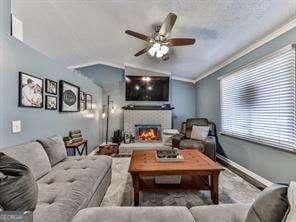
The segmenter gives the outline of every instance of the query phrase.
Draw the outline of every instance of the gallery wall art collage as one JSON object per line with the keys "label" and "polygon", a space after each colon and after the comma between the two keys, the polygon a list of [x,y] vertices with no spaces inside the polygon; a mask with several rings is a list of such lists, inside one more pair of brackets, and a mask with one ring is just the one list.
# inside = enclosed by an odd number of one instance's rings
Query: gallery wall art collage
{"label": "gallery wall art collage", "polygon": [[80,90],[80,87],[60,79],[59,83],[58,82],[45,78],[45,91],[44,88],[44,79],[23,72],[19,72],[19,102],[18,100],[19,107],[38,108],[44,108],[44,90],[46,94],[45,97],[45,109],[50,110],[57,110],[59,106],[59,112],[77,112],[92,109],[92,95],[86,93]]}

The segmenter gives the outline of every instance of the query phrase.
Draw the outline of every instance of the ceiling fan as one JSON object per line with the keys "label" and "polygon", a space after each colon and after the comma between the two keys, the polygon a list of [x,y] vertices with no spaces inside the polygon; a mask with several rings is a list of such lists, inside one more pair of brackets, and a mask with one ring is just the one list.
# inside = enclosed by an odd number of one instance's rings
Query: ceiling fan
{"label": "ceiling fan", "polygon": [[150,37],[146,35],[136,32],[130,30],[126,30],[125,33],[129,35],[145,41],[148,43],[146,48],[142,49],[133,56],[139,56],[147,52],[150,56],[165,60],[169,60],[169,52],[171,51],[171,47],[175,46],[179,46],[192,45],[196,42],[194,38],[172,38],[168,39],[168,37],[176,21],[177,17],[177,15],[173,13],[169,13],[164,21],[161,26],[157,26],[154,34]]}

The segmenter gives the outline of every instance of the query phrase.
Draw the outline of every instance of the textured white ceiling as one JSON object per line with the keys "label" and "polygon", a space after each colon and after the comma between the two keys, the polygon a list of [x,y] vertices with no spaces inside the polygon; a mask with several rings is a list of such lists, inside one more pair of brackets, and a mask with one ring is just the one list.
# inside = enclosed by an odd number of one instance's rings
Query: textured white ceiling
{"label": "textured white ceiling", "polygon": [[[24,41],[28,44],[54,59],[58,60],[67,66],[72,66],[95,62],[115,65],[121,67],[126,63],[140,67],[161,70],[171,73],[175,76],[194,79],[204,72],[227,59],[232,55],[296,17],[296,0],[155,0],[151,1],[145,0],[96,0],[12,0],[12,10],[16,17],[22,20],[24,25]],[[152,33],[152,25],[162,22],[168,12],[174,12],[179,16],[170,37],[193,37],[198,39],[197,43],[193,46],[175,47],[173,57],[168,61],[157,62],[146,55],[135,58],[134,54],[145,46],[145,42],[123,34],[127,28],[148,35]]]}

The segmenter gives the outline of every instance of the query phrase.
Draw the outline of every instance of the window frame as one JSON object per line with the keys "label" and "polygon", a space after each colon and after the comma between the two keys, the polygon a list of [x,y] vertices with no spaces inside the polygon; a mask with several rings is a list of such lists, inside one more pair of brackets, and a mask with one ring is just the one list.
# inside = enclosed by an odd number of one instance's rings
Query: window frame
{"label": "window frame", "polygon": [[[266,146],[274,149],[282,151],[286,151],[290,153],[296,153],[296,146],[293,148],[281,146],[277,146],[264,141],[264,139],[253,139],[247,136],[244,136],[227,132],[223,131],[222,122],[222,93],[221,80],[227,77],[236,73],[255,66],[257,64],[259,64],[269,59],[269,58],[281,53],[281,52],[285,52],[289,50],[294,50],[295,56],[295,62],[294,60],[295,66],[294,74],[295,76],[295,87],[296,85],[296,44],[290,44],[277,50],[273,52],[269,53],[262,57],[258,59],[258,58],[251,61],[244,65],[240,66],[226,74],[223,75],[217,78],[219,82],[219,110],[220,116],[221,130],[219,133],[220,135],[227,136],[253,143]],[[295,107],[296,105],[296,86],[295,88],[295,96],[294,100]],[[296,113],[295,113],[294,120],[295,126],[296,124]],[[295,112],[296,112],[296,107],[295,108]]]}

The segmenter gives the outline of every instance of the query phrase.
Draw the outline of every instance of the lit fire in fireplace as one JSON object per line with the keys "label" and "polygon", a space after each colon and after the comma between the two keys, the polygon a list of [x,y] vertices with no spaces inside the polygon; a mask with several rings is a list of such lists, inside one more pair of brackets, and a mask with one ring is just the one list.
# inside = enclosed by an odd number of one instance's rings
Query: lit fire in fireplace
{"label": "lit fire in fireplace", "polygon": [[140,141],[141,140],[157,140],[157,129],[149,128],[150,129],[140,130],[140,131],[138,135]]}

